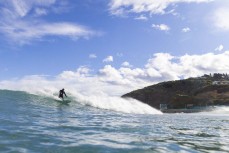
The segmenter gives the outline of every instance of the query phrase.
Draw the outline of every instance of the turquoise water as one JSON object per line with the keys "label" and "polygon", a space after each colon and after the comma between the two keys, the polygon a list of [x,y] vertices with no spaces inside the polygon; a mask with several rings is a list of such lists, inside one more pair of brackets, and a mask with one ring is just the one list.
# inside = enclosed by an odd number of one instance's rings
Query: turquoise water
{"label": "turquoise water", "polygon": [[214,112],[209,113],[189,114],[165,114],[161,115],[155,114],[139,114],[118,112],[106,109],[101,109],[81,104],[77,101],[73,101],[68,104],[63,104],[58,102],[51,98],[33,95],[24,92],[14,91],[0,90],[0,152],[45,153],[45,152],[54,153],[116,153],[140,153],[165,152],[229,152],[229,115],[227,106],[218,109]]}

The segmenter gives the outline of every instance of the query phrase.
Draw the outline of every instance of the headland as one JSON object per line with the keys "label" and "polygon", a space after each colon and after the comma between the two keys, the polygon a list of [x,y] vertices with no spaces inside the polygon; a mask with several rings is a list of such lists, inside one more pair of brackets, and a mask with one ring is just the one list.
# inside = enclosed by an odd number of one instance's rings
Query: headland
{"label": "headland", "polygon": [[221,105],[225,105],[229,106],[229,74],[224,74],[215,73],[208,75],[206,74],[200,77],[184,79],[182,80],[163,82],[157,84],[133,91],[122,96],[124,98],[133,98],[143,102],[166,113],[179,113],[181,112],[188,113],[206,111],[211,110],[212,107]]}

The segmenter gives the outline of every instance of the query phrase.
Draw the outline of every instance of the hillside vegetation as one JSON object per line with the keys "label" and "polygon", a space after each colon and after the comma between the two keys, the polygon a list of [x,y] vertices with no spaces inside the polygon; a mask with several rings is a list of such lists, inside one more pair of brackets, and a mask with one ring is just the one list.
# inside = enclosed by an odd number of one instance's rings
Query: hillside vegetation
{"label": "hillside vegetation", "polygon": [[186,108],[187,106],[198,107],[213,105],[229,105],[229,79],[227,74],[215,74],[213,75],[205,75],[201,77],[195,78],[191,78],[183,80],[163,82],[158,84],[146,87],[145,88],[133,91],[122,96],[125,98],[130,97],[141,101],[154,107],[159,109],[161,104],[167,104],[167,108],[174,109]]}

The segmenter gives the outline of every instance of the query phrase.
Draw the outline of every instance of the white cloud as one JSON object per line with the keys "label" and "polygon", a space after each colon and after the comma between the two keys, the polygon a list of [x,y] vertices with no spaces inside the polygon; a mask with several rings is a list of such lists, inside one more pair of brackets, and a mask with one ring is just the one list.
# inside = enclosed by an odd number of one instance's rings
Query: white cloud
{"label": "white cloud", "polygon": [[97,58],[96,54],[91,54],[90,53],[89,58],[94,59],[92,58]]}
{"label": "white cloud", "polygon": [[223,45],[219,45],[215,50],[216,51],[222,51],[224,47]]}
{"label": "white cloud", "polygon": [[170,27],[169,26],[165,24],[161,24],[157,25],[156,24],[152,24],[152,27],[155,29],[163,31],[169,31],[170,29]]}
{"label": "white cloud", "polygon": [[111,65],[108,65],[104,66],[104,68],[99,70],[100,79],[103,81],[108,82],[112,84],[117,84],[121,85],[126,84],[126,81],[128,80],[123,79],[123,77],[118,70],[111,66]]}
{"label": "white cloud", "polygon": [[64,23],[33,23],[23,22],[17,21],[19,22],[14,23],[11,25],[4,26],[0,26],[0,29],[2,33],[3,33],[12,40],[21,44],[25,44],[28,43],[33,40],[40,39],[43,37],[48,36],[62,36],[69,37],[73,39],[82,38],[80,37],[87,38],[96,34],[95,33],[95,32],[83,26],[75,24],[62,22]]}
{"label": "white cloud", "polygon": [[130,63],[126,61],[122,63],[122,66],[125,67],[132,67],[132,65],[130,65]]}
{"label": "white cloud", "polygon": [[3,2],[2,1],[3,5],[8,5],[12,6],[6,9],[10,9],[11,12],[17,16],[22,17],[26,16],[32,9],[36,9],[35,10],[39,8],[40,10],[42,6],[43,8],[43,9],[52,5],[56,3],[56,0],[23,0],[17,1],[13,0],[8,0],[7,2]]}
{"label": "white cloud", "polygon": [[191,31],[192,30],[188,27],[186,27],[182,29],[182,32],[186,33]]}
{"label": "white cloud", "polygon": [[141,15],[135,18],[135,20],[138,20],[147,21],[148,19],[146,16],[141,14]]}
{"label": "white cloud", "polygon": [[90,76],[89,74],[90,70],[89,68],[85,66],[82,66],[78,68],[75,72],[71,71],[64,71],[60,74],[59,74],[58,78],[63,79],[74,79],[80,77],[78,78],[82,77],[86,77]]}
{"label": "white cloud", "polygon": [[109,56],[107,57],[102,61],[105,62],[113,62],[113,56]]}
{"label": "white cloud", "polygon": [[57,2],[56,0],[24,0],[18,1],[10,0],[6,2],[0,2],[0,10],[1,8],[0,15],[1,18],[0,23],[0,33],[5,35],[9,42],[16,42],[20,44],[25,44],[29,43],[34,40],[40,40],[47,36],[54,36],[69,37],[73,39],[82,38],[88,38],[95,35],[100,34],[84,26],[74,23],[64,22],[46,22],[40,19],[41,16],[48,15],[48,9],[56,6],[58,7],[63,4]]}
{"label": "white cloud", "polygon": [[110,5],[110,10],[112,14],[117,15],[122,15],[126,13],[141,13],[148,12],[151,14],[164,14],[166,13],[166,9],[170,6],[177,3],[189,3],[193,2],[194,3],[209,2],[213,0],[111,0]]}
{"label": "white cloud", "polygon": [[227,8],[221,8],[217,9],[214,13],[213,17],[213,21],[215,26],[216,27],[221,30],[228,31],[229,31],[229,17],[228,19],[229,13],[229,9]]}

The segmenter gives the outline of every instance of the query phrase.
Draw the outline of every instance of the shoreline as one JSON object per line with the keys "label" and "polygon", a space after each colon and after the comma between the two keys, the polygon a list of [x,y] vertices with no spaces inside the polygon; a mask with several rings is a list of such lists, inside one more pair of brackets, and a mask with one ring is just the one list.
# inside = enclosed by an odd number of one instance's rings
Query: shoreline
{"label": "shoreline", "polygon": [[211,110],[212,109],[207,108],[209,109],[204,108],[202,109],[168,109],[160,110],[161,112],[166,113],[194,113],[203,112],[207,112]]}

